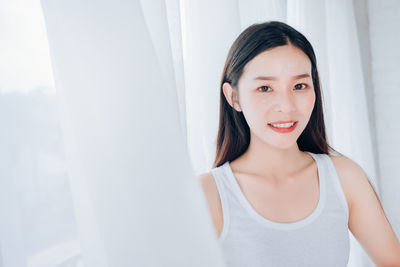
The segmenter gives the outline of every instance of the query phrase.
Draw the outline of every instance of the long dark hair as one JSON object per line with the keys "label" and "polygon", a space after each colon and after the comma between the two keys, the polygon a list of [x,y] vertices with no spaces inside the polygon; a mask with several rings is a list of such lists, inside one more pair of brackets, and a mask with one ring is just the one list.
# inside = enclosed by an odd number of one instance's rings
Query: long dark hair
{"label": "long dark hair", "polygon": [[314,107],[309,122],[297,141],[298,146],[301,151],[307,151],[319,154],[329,154],[336,151],[327,144],[319,78],[314,51],[311,45],[305,36],[290,26],[284,23],[276,21],[272,21],[263,23],[251,25],[240,34],[234,42],[229,51],[223,71],[220,86],[220,113],[216,147],[216,156],[212,167],[218,167],[227,161],[232,161],[244,153],[247,149],[250,143],[250,130],[242,112],[238,112],[229,105],[223,93],[222,87],[225,82],[230,83],[234,90],[238,90],[237,85],[246,64],[256,56],[268,49],[280,46],[291,44],[302,50],[310,59],[312,67],[312,79],[316,98]]}

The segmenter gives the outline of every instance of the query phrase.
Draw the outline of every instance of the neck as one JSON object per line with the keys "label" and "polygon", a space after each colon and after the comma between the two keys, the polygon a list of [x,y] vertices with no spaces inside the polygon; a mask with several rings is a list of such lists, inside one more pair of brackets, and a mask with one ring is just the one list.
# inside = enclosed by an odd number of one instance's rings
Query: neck
{"label": "neck", "polygon": [[294,143],[291,147],[283,149],[270,146],[261,140],[252,137],[248,148],[244,154],[239,158],[240,164],[243,168],[241,168],[240,172],[253,173],[265,177],[273,177],[278,179],[281,177],[286,177],[290,176],[306,165],[310,163],[310,156],[304,156],[305,153],[299,150],[297,143]]}

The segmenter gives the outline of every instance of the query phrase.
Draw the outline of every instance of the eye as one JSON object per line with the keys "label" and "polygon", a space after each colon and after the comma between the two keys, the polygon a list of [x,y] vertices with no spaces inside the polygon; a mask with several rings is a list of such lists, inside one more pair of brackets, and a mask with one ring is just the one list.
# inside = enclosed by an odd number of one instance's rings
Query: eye
{"label": "eye", "polygon": [[267,92],[269,88],[270,89],[272,89],[268,86],[262,86],[258,88],[258,91],[265,92]]}
{"label": "eye", "polygon": [[307,86],[307,84],[301,83],[302,84],[297,84],[293,87],[297,90],[305,89]]}

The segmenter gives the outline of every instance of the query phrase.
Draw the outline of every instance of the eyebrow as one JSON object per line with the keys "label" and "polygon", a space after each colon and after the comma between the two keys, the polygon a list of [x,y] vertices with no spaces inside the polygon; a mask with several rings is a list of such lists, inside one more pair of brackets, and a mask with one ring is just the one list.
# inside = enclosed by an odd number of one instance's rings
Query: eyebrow
{"label": "eyebrow", "polygon": [[[255,78],[253,79],[255,80],[278,80],[278,78],[273,76],[259,76]],[[303,78],[309,78],[310,76],[310,75],[306,73],[304,74],[303,74],[292,76],[293,80],[295,80]]]}

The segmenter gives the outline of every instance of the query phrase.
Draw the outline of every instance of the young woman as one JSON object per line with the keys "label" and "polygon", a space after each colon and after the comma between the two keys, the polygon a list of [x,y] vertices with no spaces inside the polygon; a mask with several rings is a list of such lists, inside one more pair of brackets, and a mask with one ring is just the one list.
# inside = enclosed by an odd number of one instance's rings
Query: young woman
{"label": "young woman", "polygon": [[281,22],[269,22],[252,25],[240,34],[230,49],[223,72],[220,89],[220,117],[215,161],[212,171],[199,177],[207,199],[210,211],[228,267],[239,266],[346,266],[349,254],[349,228],[377,266],[400,266],[400,245],[375,192],[363,170],[353,161],[338,153],[327,144],[320,87],[315,55],[312,46],[303,35],[291,27]]}

